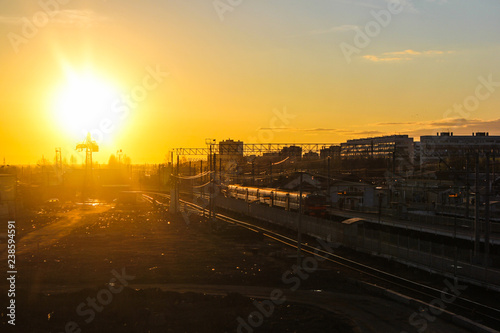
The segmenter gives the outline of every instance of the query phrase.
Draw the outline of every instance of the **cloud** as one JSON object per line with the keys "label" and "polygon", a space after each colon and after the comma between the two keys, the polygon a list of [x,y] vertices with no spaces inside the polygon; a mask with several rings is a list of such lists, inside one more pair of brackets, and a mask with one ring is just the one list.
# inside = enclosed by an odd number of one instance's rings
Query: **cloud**
{"label": "cloud", "polygon": [[373,62],[386,62],[403,61],[407,61],[413,59],[409,57],[380,57],[373,55],[364,55],[363,58]]}
{"label": "cloud", "polygon": [[341,3],[351,5],[355,5],[355,6],[371,8],[378,9],[382,7],[379,5],[374,4],[373,1],[367,0],[369,1],[351,0],[334,0],[338,3]]}
{"label": "cloud", "polygon": [[386,2],[390,3],[394,3],[394,2],[398,3],[402,5],[405,11],[412,13],[419,13],[419,12],[415,7],[413,2],[409,0],[396,0],[398,1],[392,0],[386,0]]}
{"label": "cloud", "polygon": [[102,16],[92,11],[88,10],[61,10],[54,18],[54,22],[59,24],[66,25],[74,25],[86,27],[97,25],[105,22],[109,21],[109,17]]}
{"label": "cloud", "polygon": [[378,123],[374,125],[381,126],[387,126],[404,125],[408,125],[413,123],[410,122],[389,122],[385,123]]}
{"label": "cloud", "polygon": [[[105,22],[110,20],[109,18],[100,15],[90,10],[85,10],[68,9],[64,10],[59,10],[54,12],[52,16],[48,16],[49,18],[49,23],[67,26],[88,27],[94,26]],[[27,18],[31,23],[33,15],[31,16],[22,17],[14,16],[0,16],[0,24],[7,25],[22,25]],[[38,12],[43,13],[43,11],[41,10]]]}
{"label": "cloud", "polygon": [[[388,3],[392,3],[397,2],[401,4],[406,12],[418,14],[420,11],[417,7],[419,5],[421,5],[421,1],[407,0],[384,0]],[[434,3],[440,5],[448,3],[448,0],[426,0],[423,2]],[[417,5],[416,7],[415,5],[416,3]]]}
{"label": "cloud", "polygon": [[420,55],[423,53],[421,52],[416,51],[409,49],[408,50],[395,52],[387,52],[383,54],[385,55]]}
{"label": "cloud", "polygon": [[[376,136],[391,135],[395,133],[407,134],[411,137],[417,137],[423,135],[435,135],[436,132],[449,131],[453,131],[457,134],[460,133],[469,135],[474,132],[500,132],[500,119],[485,120],[481,119],[451,118],[445,118],[436,120],[424,121],[390,122],[383,122],[362,126],[365,128],[373,128],[368,130],[356,129],[348,129],[326,128],[319,127],[309,128],[278,127],[274,128],[267,127],[257,129],[260,131],[272,131],[279,132],[300,133],[304,135],[335,134],[349,138],[370,137]],[[376,127],[385,127],[382,131]],[[390,127],[398,127],[393,129]]]}
{"label": "cloud", "polygon": [[352,135],[356,135],[357,136],[361,135],[363,136],[370,135],[368,136],[379,135],[383,135],[387,133],[380,131],[372,130],[370,131],[356,131],[352,132]]}
{"label": "cloud", "polygon": [[492,119],[488,120],[478,119],[454,118],[446,118],[444,119],[415,122],[386,122],[374,124],[376,126],[398,126],[398,131],[414,136],[429,135],[435,135],[436,132],[447,131],[453,131],[457,134],[465,134],[469,135],[474,132],[496,132],[500,131],[500,119]]}
{"label": "cloud", "polygon": [[425,0],[428,2],[440,4],[445,4],[449,2],[448,0]]}
{"label": "cloud", "polygon": [[416,122],[385,122],[374,124],[377,126],[397,126],[401,125],[416,126],[422,126],[428,128],[449,127],[453,127],[457,128],[462,127],[482,125],[496,123],[500,122],[500,119],[490,120],[473,119],[459,118],[445,118],[437,120]]}
{"label": "cloud", "polygon": [[334,133],[348,135],[374,135],[383,134],[384,132],[376,130],[364,131],[359,131],[346,129],[326,128],[281,128],[277,127],[275,128],[260,128],[257,130],[266,131],[278,131],[299,132],[309,134],[330,133]]}
{"label": "cloud", "polygon": [[[393,52],[387,52],[382,54],[387,55],[394,55],[398,56],[403,55],[415,56],[428,55],[441,55],[445,53],[444,51],[435,50],[431,50],[423,51],[422,52],[409,49],[408,50]],[[452,53],[452,51],[447,51],[447,53]]]}
{"label": "cloud", "polygon": [[374,62],[385,62],[406,61],[410,61],[416,59],[414,58],[423,57],[440,56],[446,54],[451,54],[455,52],[453,51],[430,50],[422,51],[417,51],[410,49],[408,49],[403,51],[389,52],[382,53],[381,55],[366,55],[362,57],[365,59]]}
{"label": "cloud", "polygon": [[360,28],[356,25],[350,25],[346,24],[346,25],[335,26],[330,28],[313,30],[305,33],[289,36],[290,37],[298,37],[307,36],[318,35],[329,34],[340,33],[348,31],[352,31],[357,29]]}
{"label": "cloud", "polygon": [[278,127],[272,128],[266,127],[268,128],[260,128],[257,130],[264,131],[281,131],[302,132],[340,132],[345,130],[339,130],[331,128],[296,128]]}
{"label": "cloud", "polygon": [[332,33],[349,31],[354,30],[359,27],[356,25],[340,25],[342,26],[337,26],[322,30],[314,30],[309,33],[311,35],[319,34],[323,34]]}

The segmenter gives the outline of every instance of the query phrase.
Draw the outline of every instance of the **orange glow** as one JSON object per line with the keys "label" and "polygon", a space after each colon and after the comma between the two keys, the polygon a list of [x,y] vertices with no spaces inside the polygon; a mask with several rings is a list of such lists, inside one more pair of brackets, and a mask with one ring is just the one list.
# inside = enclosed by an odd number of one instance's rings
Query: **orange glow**
{"label": "orange glow", "polygon": [[[311,6],[301,1],[285,16],[278,5],[265,2],[250,10],[244,6],[227,13],[223,23],[212,6],[191,1],[163,1],[151,6],[140,2],[73,1],[62,6],[62,1],[44,1],[40,3],[59,3],[59,12],[45,14],[37,1],[28,2],[4,1],[0,18],[0,61],[1,160],[5,157],[7,164],[34,163],[43,155],[53,157],[55,147],[62,147],[63,157],[69,160],[75,152],[75,146],[90,132],[101,148],[94,160],[104,164],[119,149],[125,150],[135,163],[164,163],[169,150],[178,147],[204,147],[205,138],[242,140],[246,143],[309,142],[338,143],[357,138],[405,133],[415,138],[445,130],[465,134],[483,131],[497,134],[500,129],[498,118],[500,70],[498,59],[500,44],[492,26],[500,22],[494,14],[497,5],[490,4],[480,8],[464,2],[458,6],[468,14],[470,9],[484,11],[485,15],[464,15],[471,23],[455,26],[444,1],[427,2],[404,11],[379,35],[372,38],[369,46],[352,55],[352,63],[348,64],[340,46],[343,42],[355,46],[356,27],[363,27],[372,19],[368,7],[346,1],[322,2],[321,6]],[[464,101],[474,100],[479,77],[491,82],[492,88],[480,87],[481,95],[489,95],[470,111],[463,107]],[[433,20],[433,26],[417,29],[416,15],[435,15],[439,9],[444,20]],[[50,23],[34,25],[33,20],[49,15]],[[415,39],[408,39],[408,31],[418,32]],[[19,36],[14,48],[9,36]],[[32,21],[27,28],[24,17]],[[455,111],[455,105],[462,107],[463,111]],[[441,33],[427,35],[433,29]]]}

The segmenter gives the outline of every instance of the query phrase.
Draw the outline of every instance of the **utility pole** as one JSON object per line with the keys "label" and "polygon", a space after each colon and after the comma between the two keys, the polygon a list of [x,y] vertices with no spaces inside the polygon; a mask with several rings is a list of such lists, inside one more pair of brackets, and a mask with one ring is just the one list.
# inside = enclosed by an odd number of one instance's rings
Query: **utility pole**
{"label": "utility pole", "polygon": [[492,162],[492,184],[491,189],[496,179],[495,176],[495,172],[496,156],[495,151],[493,151]]}
{"label": "utility pole", "polygon": [[[194,202],[194,179],[190,179],[189,182],[190,196],[190,200],[193,200]],[[189,164],[188,175],[191,176],[192,176],[192,162],[190,159]]]}
{"label": "utility pole", "polygon": [[331,158],[329,155],[327,158],[327,187],[326,185],[327,194],[328,198],[330,195],[329,187],[330,185],[330,170]]}
{"label": "utility pole", "polygon": [[469,191],[470,193],[469,178],[469,154],[466,154],[466,196],[466,205],[465,218],[468,219],[469,217],[469,204],[470,196]]}
{"label": "utility pole", "polygon": [[394,150],[392,153],[392,173],[391,177],[392,181],[390,185],[389,192],[390,198],[389,202],[389,206],[392,210],[393,194],[393,193],[395,189],[395,176],[396,158],[396,150],[394,146]]}
{"label": "utility pole", "polygon": [[270,172],[269,181],[269,185],[272,185],[273,172],[272,167],[273,163],[274,162],[270,161]]}
{"label": "utility pole", "polygon": [[[202,185],[200,188],[200,199],[203,200],[204,200],[204,185],[205,178],[206,177],[202,176],[200,178],[200,185]],[[203,174],[203,160],[200,160],[200,174]],[[205,217],[205,206],[203,203],[202,208],[202,216]]]}
{"label": "utility pole", "polygon": [[396,169],[396,149],[394,146],[394,150],[392,154],[392,171],[393,175],[395,175]]}
{"label": "utility pole", "polygon": [[297,263],[298,267],[301,267],[302,260],[301,259],[301,242],[302,236],[301,232],[302,214],[302,196],[303,190],[302,186],[303,178],[303,173],[304,172],[300,171],[299,196],[299,204],[297,230]]}
{"label": "utility pole", "polygon": [[180,157],[181,156],[177,155],[177,175],[181,174],[180,173]]}
{"label": "utility pole", "polygon": [[209,221],[211,221],[212,217],[212,209],[213,211],[212,202],[212,190],[213,182],[212,163],[212,145],[210,140],[209,145],[209,169],[210,175],[209,173],[210,180],[209,189],[208,194],[209,192]]}
{"label": "utility pole", "polygon": [[62,172],[62,151],[60,147],[58,147],[55,149],[56,155],[56,166],[58,170],[58,171]]}
{"label": "utility pole", "polygon": [[489,167],[490,161],[490,154],[488,151],[486,154],[486,175],[485,198],[485,255],[484,253],[485,260],[484,264],[487,268],[489,259],[490,245],[490,165]]}
{"label": "utility pole", "polygon": [[254,165],[255,159],[253,159],[252,162],[252,186],[255,186],[255,172]]}
{"label": "utility pole", "polygon": [[457,240],[457,218],[455,215],[454,220],[454,237],[453,241],[454,245],[454,278],[456,278],[457,268],[458,263],[457,262],[458,253]]}
{"label": "utility pole", "polygon": [[[171,192],[170,199],[170,205],[169,209],[170,213],[177,213],[178,211],[178,196],[177,198],[178,193],[177,189],[178,183],[178,167],[176,170],[174,160],[173,151],[171,151],[171,155],[170,157],[171,161],[170,166],[171,164],[171,169],[170,194]],[[179,157],[180,156],[177,156],[177,162]]]}
{"label": "utility pole", "polygon": [[379,229],[380,227],[381,222],[382,206],[382,193],[381,191],[378,195],[378,219]]}
{"label": "utility pole", "polygon": [[215,185],[217,178],[217,165],[216,161],[217,163],[216,154],[214,150],[213,157],[213,168],[214,174],[213,181],[214,185]]}
{"label": "utility pole", "polygon": [[180,173],[180,165],[179,160],[180,156],[178,154],[177,156],[177,164],[175,182],[175,211],[176,213],[180,211],[179,191],[180,181],[179,177]]}
{"label": "utility pole", "polygon": [[209,222],[214,216],[215,218],[214,209],[214,204],[213,199],[212,197],[215,189],[214,188],[214,176],[216,168],[215,154],[215,150],[213,155],[212,157],[213,146],[213,142],[215,142],[215,139],[206,139],[205,142],[209,147],[209,156],[208,160],[209,166],[209,170],[210,174],[209,175],[210,179],[209,190]]}
{"label": "utility pole", "polygon": [[161,192],[161,185],[162,181],[161,172],[162,164],[158,164],[158,191]]}
{"label": "utility pole", "polygon": [[215,211],[215,201],[216,181],[216,152],[214,149],[213,154],[213,175],[211,187],[211,191],[210,196],[211,194],[212,208],[212,217],[214,220],[216,216]]}
{"label": "utility pole", "polygon": [[479,154],[480,153],[476,152],[475,159],[475,209],[474,232],[474,256],[476,259],[479,253],[480,245],[480,230],[479,209],[480,205],[479,203],[480,199],[479,188]]}

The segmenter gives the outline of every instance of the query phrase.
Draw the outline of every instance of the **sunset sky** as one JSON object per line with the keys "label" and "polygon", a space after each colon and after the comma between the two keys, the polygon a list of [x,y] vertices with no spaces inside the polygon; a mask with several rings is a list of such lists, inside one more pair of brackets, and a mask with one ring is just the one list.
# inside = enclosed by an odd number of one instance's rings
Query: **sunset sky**
{"label": "sunset sky", "polygon": [[86,131],[92,131],[102,149],[94,158],[104,164],[119,148],[131,158],[133,163],[162,163],[171,148],[203,146],[206,138],[237,139],[250,143],[317,142],[339,143],[348,139],[389,134],[408,134],[414,137],[444,131],[470,135],[473,131],[489,131],[491,135],[500,135],[500,2],[496,0],[404,0],[400,6],[385,0],[241,0],[149,0],[137,1],[111,0],[7,1],[0,1],[0,110],[0,157],[10,164],[35,163],[43,156],[52,161],[55,147],[62,147],[65,159],[75,152],[76,143],[84,139]]}

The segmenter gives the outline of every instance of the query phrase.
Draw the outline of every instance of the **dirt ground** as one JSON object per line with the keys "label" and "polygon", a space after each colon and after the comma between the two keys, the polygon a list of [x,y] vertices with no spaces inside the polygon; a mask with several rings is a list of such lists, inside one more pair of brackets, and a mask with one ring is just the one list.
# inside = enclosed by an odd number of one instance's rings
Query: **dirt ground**
{"label": "dirt ground", "polygon": [[[7,308],[2,305],[0,316],[1,331],[24,332],[301,332],[383,332],[417,331],[407,322],[413,311],[397,303],[373,297],[347,282],[342,269],[322,262],[312,274],[290,273],[296,262],[296,252],[257,233],[223,223],[215,225],[193,214],[189,220],[168,215],[161,209],[144,202],[127,206],[106,204],[94,206],[81,206],[71,205],[59,210],[33,212],[17,220],[16,287],[16,327],[8,325]],[[429,326],[426,332],[465,332],[438,319]],[[287,302],[272,303],[272,312],[269,305],[273,290],[286,291]],[[0,284],[2,304],[7,304],[8,282],[3,278]],[[2,262],[6,263],[6,247],[3,242],[0,252]],[[290,280],[297,282],[298,291],[292,292]]]}
{"label": "dirt ground", "polygon": [[[100,302],[96,305],[95,316],[90,322],[92,308],[87,302],[87,297],[96,298],[99,292],[106,304],[107,289],[118,274],[130,277],[125,283],[143,284],[172,283],[256,285],[263,286],[282,286],[281,276],[291,265],[294,259],[287,259],[288,252],[276,244],[270,244],[258,234],[235,227],[227,227],[216,230],[202,218],[192,216],[189,222],[152,209],[146,202],[128,207],[114,207],[107,205],[81,207],[73,206],[61,211],[39,211],[16,221],[17,230],[16,323],[15,329],[6,323],[9,319],[3,309],[0,320],[2,328],[23,332],[89,332],[235,332],[239,326],[238,317],[245,318],[255,310],[254,300],[236,293],[222,296],[169,292],[154,289],[138,290],[127,287],[112,296],[112,301],[99,312]],[[276,307],[273,312],[258,328],[258,332],[351,332],[349,320],[312,306],[285,303]],[[3,278],[0,289],[7,291],[8,287]],[[1,248],[2,261],[6,258],[5,247]],[[88,304],[80,309],[81,315],[76,311],[81,303]]]}

